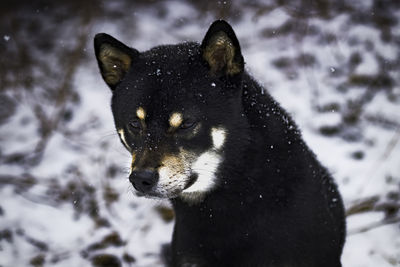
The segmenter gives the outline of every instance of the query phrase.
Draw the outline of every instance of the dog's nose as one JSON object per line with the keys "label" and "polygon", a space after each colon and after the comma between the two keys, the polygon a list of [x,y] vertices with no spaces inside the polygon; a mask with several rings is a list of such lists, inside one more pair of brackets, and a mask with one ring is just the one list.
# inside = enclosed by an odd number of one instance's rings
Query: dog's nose
{"label": "dog's nose", "polygon": [[133,171],[130,176],[129,179],[132,184],[136,190],[143,193],[147,193],[147,192],[151,191],[152,187],[157,183],[158,179],[158,174],[156,171],[146,170],[142,170],[138,171]]}

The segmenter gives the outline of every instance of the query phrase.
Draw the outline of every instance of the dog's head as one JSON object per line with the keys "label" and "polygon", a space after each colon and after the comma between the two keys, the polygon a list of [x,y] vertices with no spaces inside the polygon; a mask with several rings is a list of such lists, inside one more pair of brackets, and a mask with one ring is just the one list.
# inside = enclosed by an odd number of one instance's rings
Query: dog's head
{"label": "dog's head", "polygon": [[189,200],[201,199],[204,195],[218,185],[217,175],[224,162],[229,140],[233,139],[243,120],[243,115],[241,107],[243,60],[237,38],[229,24],[220,20],[211,25],[201,45],[194,43],[187,43],[157,47],[142,53],[123,44],[107,34],[98,34],[95,38],[95,51],[102,76],[112,91],[112,109],[117,131],[123,144],[132,156],[131,172],[129,178],[136,190],[147,196],[172,198],[180,196]]}

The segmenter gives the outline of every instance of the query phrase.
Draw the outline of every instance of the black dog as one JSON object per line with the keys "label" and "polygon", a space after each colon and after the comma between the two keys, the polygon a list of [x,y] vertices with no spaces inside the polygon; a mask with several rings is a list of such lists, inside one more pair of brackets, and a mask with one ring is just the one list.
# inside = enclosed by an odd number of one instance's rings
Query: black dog
{"label": "black dog", "polygon": [[338,267],[345,238],[344,210],[341,198],[330,174],[319,162],[304,142],[295,124],[289,116],[244,69],[244,62],[238,40],[228,22],[220,20],[212,24],[201,45],[194,43],[159,46],[142,53],[123,44],[107,34],[98,34],[95,38],[95,51],[102,76],[113,92],[112,107],[116,128],[123,144],[132,154],[130,181],[141,196],[170,198],[177,215],[171,248],[171,266],[217,266]]}

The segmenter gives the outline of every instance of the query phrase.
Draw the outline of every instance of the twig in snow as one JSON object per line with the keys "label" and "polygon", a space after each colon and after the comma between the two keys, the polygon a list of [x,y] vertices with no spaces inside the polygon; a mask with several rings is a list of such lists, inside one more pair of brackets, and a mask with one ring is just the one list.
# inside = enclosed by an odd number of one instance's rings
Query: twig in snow
{"label": "twig in snow", "polygon": [[366,232],[373,229],[383,226],[400,222],[400,216],[398,217],[388,218],[381,221],[372,223],[366,226],[364,226],[354,230],[348,231],[347,235],[352,235]]}

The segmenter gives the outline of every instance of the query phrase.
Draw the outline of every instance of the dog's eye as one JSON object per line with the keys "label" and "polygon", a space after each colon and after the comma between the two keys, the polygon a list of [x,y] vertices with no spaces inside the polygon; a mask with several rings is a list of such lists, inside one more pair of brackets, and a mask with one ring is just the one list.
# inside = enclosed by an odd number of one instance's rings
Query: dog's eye
{"label": "dog's eye", "polygon": [[197,125],[197,122],[193,120],[189,119],[187,120],[186,120],[181,124],[179,128],[184,130],[192,128],[196,125]]}
{"label": "dog's eye", "polygon": [[133,120],[135,121],[131,121],[129,124],[129,129],[132,131],[137,131],[141,129],[141,123],[137,120]]}

